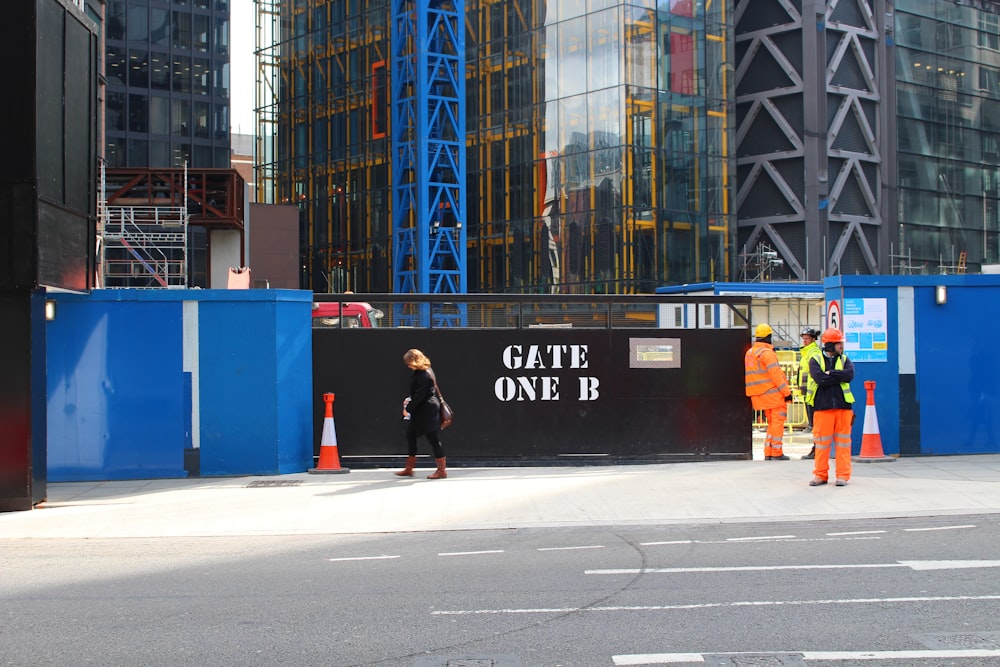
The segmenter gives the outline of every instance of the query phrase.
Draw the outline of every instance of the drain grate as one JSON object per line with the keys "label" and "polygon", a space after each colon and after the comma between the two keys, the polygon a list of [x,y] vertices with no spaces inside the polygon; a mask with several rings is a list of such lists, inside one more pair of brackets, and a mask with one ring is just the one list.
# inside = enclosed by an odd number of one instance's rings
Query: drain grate
{"label": "drain grate", "polygon": [[981,649],[1000,650],[1000,632],[981,632],[979,633],[933,633],[913,635],[916,639],[929,648],[938,650],[959,648],[964,649]]}
{"label": "drain grate", "polygon": [[516,656],[508,654],[502,654],[493,656],[457,657],[425,657],[419,658],[414,662],[413,667],[521,667],[522,663]]}
{"label": "drain grate", "polygon": [[302,480],[255,480],[246,485],[244,488],[256,488],[279,487],[292,487],[301,485]]}

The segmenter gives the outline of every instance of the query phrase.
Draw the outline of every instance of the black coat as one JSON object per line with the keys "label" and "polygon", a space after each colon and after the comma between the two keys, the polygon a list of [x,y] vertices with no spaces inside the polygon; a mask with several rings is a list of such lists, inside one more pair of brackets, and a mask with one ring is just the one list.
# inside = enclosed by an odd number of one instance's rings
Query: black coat
{"label": "black coat", "polygon": [[410,401],[406,407],[406,411],[411,415],[411,425],[417,435],[438,431],[440,427],[440,403],[435,390],[435,384],[433,370],[415,370],[412,374],[409,393]]}
{"label": "black coat", "polygon": [[852,362],[845,354],[842,370],[836,370],[836,357],[831,358],[822,353],[811,358],[809,362],[810,374],[812,378],[818,385],[814,399],[814,410],[819,411],[837,409],[853,409],[852,404],[846,400],[841,383],[850,383],[854,378],[855,370]]}

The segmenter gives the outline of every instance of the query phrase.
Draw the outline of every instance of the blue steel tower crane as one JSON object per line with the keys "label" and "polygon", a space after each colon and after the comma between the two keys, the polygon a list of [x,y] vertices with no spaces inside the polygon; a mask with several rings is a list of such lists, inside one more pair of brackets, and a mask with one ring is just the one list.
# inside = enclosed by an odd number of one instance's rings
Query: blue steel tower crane
{"label": "blue steel tower crane", "polygon": [[[392,0],[391,64],[392,114],[392,208],[394,293],[460,294],[467,293],[466,250],[466,173],[464,0]],[[463,325],[466,314],[460,309],[452,310],[435,303],[432,314],[428,309],[420,314],[423,321],[430,315],[435,326]]]}

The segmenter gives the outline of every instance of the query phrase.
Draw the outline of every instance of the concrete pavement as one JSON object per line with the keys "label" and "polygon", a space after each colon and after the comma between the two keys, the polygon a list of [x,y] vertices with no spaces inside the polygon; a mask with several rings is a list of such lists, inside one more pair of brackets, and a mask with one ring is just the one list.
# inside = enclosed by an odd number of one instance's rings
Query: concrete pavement
{"label": "concrete pavement", "polygon": [[855,463],[853,479],[847,487],[808,487],[813,462],[799,459],[809,448],[807,439],[799,437],[785,447],[791,461],[763,461],[758,447],[753,461],[728,461],[641,465],[569,467],[453,468],[447,480],[427,481],[431,460],[422,457],[416,478],[396,478],[391,469],[357,470],[341,475],[294,474],[271,477],[204,478],[48,484],[48,500],[33,511],[0,514],[0,539],[64,538],[191,537],[303,534],[337,534],[559,526],[703,523],[1000,513],[1000,455],[906,458],[887,463]]}

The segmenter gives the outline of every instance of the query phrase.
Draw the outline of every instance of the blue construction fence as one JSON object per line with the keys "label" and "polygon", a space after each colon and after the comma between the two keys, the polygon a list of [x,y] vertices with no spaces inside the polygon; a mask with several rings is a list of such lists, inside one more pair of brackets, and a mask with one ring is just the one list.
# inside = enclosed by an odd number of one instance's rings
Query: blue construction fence
{"label": "blue construction fence", "polygon": [[312,423],[313,412],[310,314],[313,294],[294,290],[98,290],[88,294],[53,293],[47,296],[55,308],[47,325],[47,370],[48,482],[182,477],[189,475],[277,474],[304,471],[313,461]]}
{"label": "blue construction fence", "polygon": [[866,394],[863,381],[875,381],[874,402],[884,454],[914,456],[1000,453],[1000,378],[996,371],[996,337],[1000,320],[1000,275],[985,274],[922,276],[837,276],[824,280],[826,324],[845,331],[847,354],[855,362],[856,376],[852,389],[858,401],[852,439],[856,453],[862,441]]}

